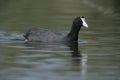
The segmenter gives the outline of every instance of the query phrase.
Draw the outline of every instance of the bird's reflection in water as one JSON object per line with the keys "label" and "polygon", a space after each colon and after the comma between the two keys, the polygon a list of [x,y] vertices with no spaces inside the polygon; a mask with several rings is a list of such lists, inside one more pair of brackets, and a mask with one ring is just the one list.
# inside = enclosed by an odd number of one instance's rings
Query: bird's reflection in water
{"label": "bird's reflection in water", "polygon": [[71,52],[72,60],[73,64],[76,65],[80,65],[80,64],[82,57],[81,51],[79,50],[78,46],[78,42],[70,42],[72,43],[68,43],[68,47],[69,46],[71,51],[73,52]]}
{"label": "bird's reflection in water", "polygon": [[27,42],[27,44],[26,42],[27,46],[32,47],[34,47],[34,49],[39,50],[50,52],[52,51],[53,52],[57,52],[55,53],[60,52],[61,54],[62,50],[66,50],[63,48],[67,48],[67,52],[70,52],[72,63],[72,64],[77,70],[81,72],[81,78],[83,78],[83,80],[84,80],[86,76],[87,66],[87,54],[86,56],[83,52],[82,54],[82,51],[80,51],[78,46],[78,42],[68,42],[54,43],[48,43],[34,42]]}
{"label": "bird's reflection in water", "polygon": [[[61,47],[62,48],[67,48],[71,49],[67,52],[70,52],[72,57],[72,59],[74,62],[74,63],[78,62],[76,63],[80,62],[82,55],[78,47],[78,42],[66,42],[52,43],[48,43],[34,42],[27,42],[26,44],[28,45],[26,46],[33,47],[37,50],[44,50],[45,52],[45,49],[48,53],[51,49],[54,53],[54,51],[58,52],[56,51],[60,52],[62,52]],[[60,51],[60,50],[61,50],[61,51]]]}
{"label": "bird's reflection in water", "polygon": [[37,50],[40,50],[50,52],[48,51],[52,52],[50,51],[57,52],[62,52],[62,49],[60,48],[69,48],[69,51],[66,52],[70,52],[72,57],[71,56],[72,60],[72,63],[77,66],[78,65],[84,64],[82,63],[86,61],[85,59],[87,59],[85,55],[84,57],[84,54],[79,50],[78,46],[78,42],[61,42],[57,43],[59,42],[49,43],[35,42],[27,42],[26,44],[28,45],[26,46],[33,47]]}

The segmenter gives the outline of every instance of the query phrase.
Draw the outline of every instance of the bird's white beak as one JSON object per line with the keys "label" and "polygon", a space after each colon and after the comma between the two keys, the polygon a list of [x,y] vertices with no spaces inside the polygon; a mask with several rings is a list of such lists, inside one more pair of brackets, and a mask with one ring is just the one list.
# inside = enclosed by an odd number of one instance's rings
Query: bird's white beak
{"label": "bird's white beak", "polygon": [[88,26],[85,20],[85,18],[81,18],[81,19],[83,23],[82,26],[83,24],[83,26],[88,28]]}

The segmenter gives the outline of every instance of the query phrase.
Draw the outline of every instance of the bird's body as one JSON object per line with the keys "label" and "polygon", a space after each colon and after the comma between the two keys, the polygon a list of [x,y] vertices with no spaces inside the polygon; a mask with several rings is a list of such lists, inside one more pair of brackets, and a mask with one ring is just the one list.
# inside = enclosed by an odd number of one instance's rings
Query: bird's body
{"label": "bird's body", "polygon": [[37,28],[32,28],[28,30],[28,31],[24,36],[27,40],[28,41],[32,41],[36,42],[34,41],[43,42],[56,42],[71,41],[77,41],[78,39],[78,35],[80,30],[82,26],[88,27],[88,26],[85,21],[85,19],[82,15],[82,17],[78,17],[74,19],[71,30],[70,31],[68,34],[65,34],[61,32],[58,32],[49,30]]}
{"label": "bird's body", "polygon": [[[29,29],[28,33],[26,33],[25,38],[29,40],[29,41],[33,41],[44,42],[51,42],[62,41],[66,38],[66,34],[61,32],[54,31],[40,28],[33,28]],[[47,37],[46,38],[46,36],[47,36]],[[58,38],[58,36],[59,36],[59,37]]]}

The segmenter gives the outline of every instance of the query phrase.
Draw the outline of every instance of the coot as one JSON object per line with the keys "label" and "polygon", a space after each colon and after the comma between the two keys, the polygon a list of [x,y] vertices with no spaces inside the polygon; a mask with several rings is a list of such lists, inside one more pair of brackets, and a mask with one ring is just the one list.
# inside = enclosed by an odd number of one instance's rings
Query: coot
{"label": "coot", "polygon": [[64,42],[62,41],[66,42],[71,41],[69,42],[74,41],[78,41],[78,35],[80,30],[82,26],[84,27],[88,27],[87,22],[86,24],[85,17],[84,16],[80,16],[78,17],[77,17],[73,20],[72,27],[69,33],[67,34],[65,34],[61,32],[53,31],[45,29],[37,28],[32,28],[28,30],[28,32],[23,36],[25,37],[27,41],[31,41],[36,42],[36,41],[43,42]]}

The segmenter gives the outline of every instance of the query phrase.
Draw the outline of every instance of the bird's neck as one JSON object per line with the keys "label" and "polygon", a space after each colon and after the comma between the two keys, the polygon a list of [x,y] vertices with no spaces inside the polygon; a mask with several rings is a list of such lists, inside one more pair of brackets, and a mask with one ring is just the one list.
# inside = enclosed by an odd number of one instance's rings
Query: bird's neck
{"label": "bird's neck", "polygon": [[68,35],[68,37],[70,40],[71,41],[77,41],[78,39],[78,35],[81,28],[82,27],[80,27],[77,25],[73,24],[71,29]]}

